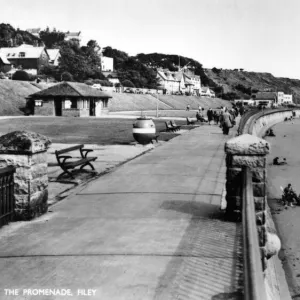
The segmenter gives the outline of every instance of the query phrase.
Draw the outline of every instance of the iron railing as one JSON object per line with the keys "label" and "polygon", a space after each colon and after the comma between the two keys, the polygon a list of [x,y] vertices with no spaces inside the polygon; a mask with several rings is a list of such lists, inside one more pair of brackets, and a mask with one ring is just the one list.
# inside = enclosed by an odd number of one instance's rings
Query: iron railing
{"label": "iron railing", "polygon": [[10,166],[0,169],[0,227],[7,224],[12,221],[13,221],[14,217],[15,204],[14,191],[14,179],[15,167],[11,166]]}
{"label": "iron railing", "polygon": [[242,216],[243,238],[243,247],[244,269],[244,300],[267,300],[267,296],[264,283],[262,261],[259,245],[258,233],[257,229],[254,202],[252,179],[252,174],[249,167],[244,167],[243,171],[242,200]]}

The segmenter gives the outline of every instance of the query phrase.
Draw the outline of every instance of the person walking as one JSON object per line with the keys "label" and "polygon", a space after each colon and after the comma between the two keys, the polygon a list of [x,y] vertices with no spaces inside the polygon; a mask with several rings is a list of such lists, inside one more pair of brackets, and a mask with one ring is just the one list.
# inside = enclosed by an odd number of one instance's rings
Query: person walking
{"label": "person walking", "polygon": [[210,123],[213,119],[213,112],[211,108],[209,108],[207,112],[207,116],[209,125],[212,125]]}
{"label": "person walking", "polygon": [[188,104],[186,108],[186,111],[189,111],[190,109],[190,104]]}
{"label": "person walking", "polygon": [[229,134],[229,130],[232,126],[232,117],[230,113],[228,111],[226,107],[225,111],[222,116],[222,121],[223,133],[224,135],[228,135]]}

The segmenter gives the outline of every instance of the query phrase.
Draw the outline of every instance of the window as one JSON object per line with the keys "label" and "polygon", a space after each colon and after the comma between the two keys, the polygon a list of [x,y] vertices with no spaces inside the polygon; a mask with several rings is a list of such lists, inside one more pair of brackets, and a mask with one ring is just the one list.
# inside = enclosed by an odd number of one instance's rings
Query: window
{"label": "window", "polygon": [[35,107],[42,107],[43,105],[43,100],[35,100]]}
{"label": "window", "polygon": [[7,53],[7,57],[11,56],[10,55],[10,53]]}
{"label": "window", "polygon": [[25,57],[25,52],[20,52],[19,55],[19,57]]}

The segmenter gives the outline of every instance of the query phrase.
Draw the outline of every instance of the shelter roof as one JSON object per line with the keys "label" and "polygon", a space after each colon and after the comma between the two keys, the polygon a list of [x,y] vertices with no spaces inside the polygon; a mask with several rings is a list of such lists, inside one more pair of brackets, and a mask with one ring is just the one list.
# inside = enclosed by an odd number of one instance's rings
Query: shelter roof
{"label": "shelter roof", "polygon": [[41,97],[39,98],[48,97],[84,97],[105,98],[112,98],[112,96],[108,94],[97,89],[92,88],[84,83],[72,82],[62,82],[51,87],[30,95],[30,97],[34,98]]}

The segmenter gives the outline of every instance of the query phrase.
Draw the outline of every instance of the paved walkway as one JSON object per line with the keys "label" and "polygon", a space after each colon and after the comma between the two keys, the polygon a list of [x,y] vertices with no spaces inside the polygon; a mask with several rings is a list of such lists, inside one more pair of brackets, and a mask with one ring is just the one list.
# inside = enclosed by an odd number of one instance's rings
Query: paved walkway
{"label": "paved walkway", "polygon": [[[240,299],[239,291],[242,273],[241,256],[241,229],[240,224],[224,222],[220,210],[221,197],[225,179],[224,142],[226,138],[221,132],[220,127],[204,125],[170,141],[89,184],[75,195],[62,201],[51,208],[51,212],[36,220],[20,225],[8,226],[0,230],[0,299],[58,299],[137,300],[160,299],[164,300],[185,299]],[[74,297],[34,296],[30,297],[12,296],[4,297],[4,289],[18,288],[20,295],[26,289],[41,288],[70,289]],[[95,289],[95,296],[79,296],[77,289]]]}

